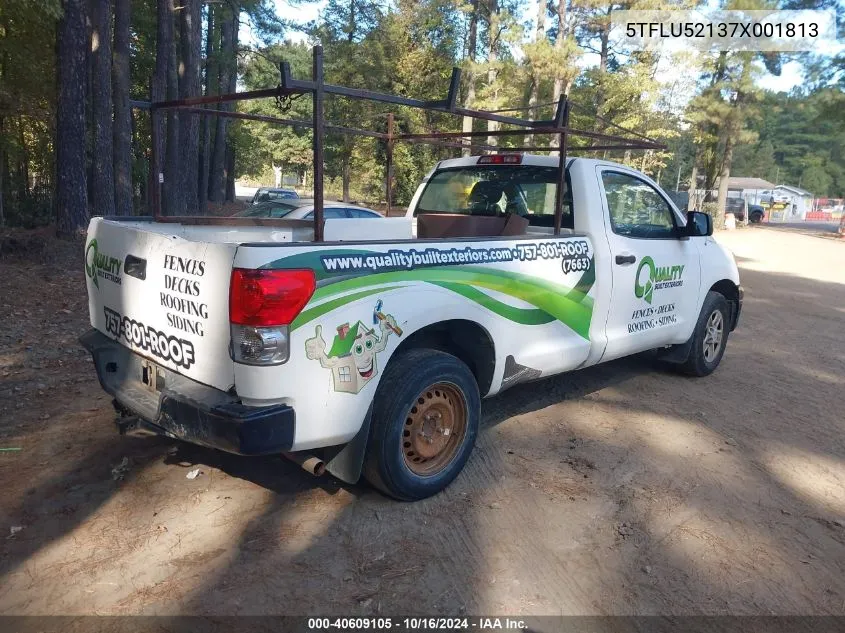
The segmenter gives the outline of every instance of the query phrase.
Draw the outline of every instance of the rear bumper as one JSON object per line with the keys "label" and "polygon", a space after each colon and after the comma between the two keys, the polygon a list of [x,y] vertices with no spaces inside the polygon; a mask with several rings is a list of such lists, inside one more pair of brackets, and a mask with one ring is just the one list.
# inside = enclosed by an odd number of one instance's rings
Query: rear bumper
{"label": "rear bumper", "polygon": [[[80,338],[80,342],[92,355],[98,378],[103,389],[115,398],[116,409],[130,416],[136,416],[145,430],[205,446],[243,455],[273,454],[288,451],[292,447],[295,428],[295,410],[287,405],[275,405],[264,407],[248,407],[241,404],[236,396],[202,384],[166,369],[157,390],[151,390],[141,379],[146,360],[93,328]],[[122,430],[134,425],[118,421]]]}

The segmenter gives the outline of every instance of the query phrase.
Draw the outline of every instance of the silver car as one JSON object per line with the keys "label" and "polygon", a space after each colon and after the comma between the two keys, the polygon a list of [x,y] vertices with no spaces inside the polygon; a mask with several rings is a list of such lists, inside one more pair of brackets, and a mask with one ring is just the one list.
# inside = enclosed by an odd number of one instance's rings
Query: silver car
{"label": "silver car", "polygon": [[[257,203],[233,215],[237,217],[267,218],[304,219],[308,220],[313,219],[313,212],[314,208],[313,199],[306,199],[298,198]],[[375,219],[382,218],[382,214],[374,210],[346,203],[336,202],[324,202],[324,219],[353,218],[371,218]]]}
{"label": "silver car", "polygon": [[268,201],[272,201],[286,199],[295,199],[299,198],[298,193],[292,189],[260,187],[262,188],[257,189],[251,201],[251,204],[255,204]]}

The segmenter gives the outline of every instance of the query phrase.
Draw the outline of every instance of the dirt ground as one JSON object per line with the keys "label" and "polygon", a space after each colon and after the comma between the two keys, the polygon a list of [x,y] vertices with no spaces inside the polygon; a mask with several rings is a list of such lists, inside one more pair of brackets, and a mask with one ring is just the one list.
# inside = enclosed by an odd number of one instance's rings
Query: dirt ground
{"label": "dirt ground", "polygon": [[[0,512],[0,613],[7,614],[680,614],[845,614],[845,242],[760,226],[718,236],[736,252],[747,296],[740,328],[731,337],[721,368],[706,380],[672,375],[639,357],[517,387],[483,403],[483,432],[465,471],[443,495],[415,504],[394,503],[365,486],[343,486],[331,478],[315,479],[280,458],[245,459],[158,439],[120,438],[115,431],[110,400],[98,387],[91,362],[75,341],[88,322],[81,245],[49,243],[0,260]],[[191,481],[185,475],[198,466],[202,475]]]}

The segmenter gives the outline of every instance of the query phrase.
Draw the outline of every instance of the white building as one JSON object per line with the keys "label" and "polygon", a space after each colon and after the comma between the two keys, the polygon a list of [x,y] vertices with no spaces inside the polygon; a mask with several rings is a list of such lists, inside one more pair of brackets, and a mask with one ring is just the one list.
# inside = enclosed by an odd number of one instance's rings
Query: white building
{"label": "white building", "polygon": [[748,203],[763,206],[766,210],[767,220],[774,222],[800,221],[806,219],[806,214],[812,210],[814,198],[812,193],[801,188],[788,185],[775,185],[763,179],[746,177],[730,177],[728,188],[728,197],[743,197]]}
{"label": "white building", "polygon": [[793,220],[805,220],[807,212],[812,211],[814,196],[812,193],[801,188],[787,185],[778,185],[774,190],[774,196],[776,200],[785,203],[784,214],[786,221]]}
{"label": "white building", "polygon": [[755,204],[762,205],[764,201],[768,202],[775,185],[761,178],[747,177],[729,177],[728,182],[728,197],[737,197],[745,199],[748,204]]}

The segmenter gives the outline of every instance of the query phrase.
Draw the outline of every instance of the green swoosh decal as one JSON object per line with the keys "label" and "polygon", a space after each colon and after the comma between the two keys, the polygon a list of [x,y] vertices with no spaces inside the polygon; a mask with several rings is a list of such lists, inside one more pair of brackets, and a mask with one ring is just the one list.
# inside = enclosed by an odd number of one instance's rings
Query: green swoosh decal
{"label": "green swoosh decal", "polygon": [[518,308],[504,303],[481,292],[472,286],[456,283],[435,281],[430,283],[445,288],[463,296],[479,304],[489,310],[511,321],[525,325],[541,325],[554,321],[555,317],[539,309],[528,309]]}
{"label": "green swoosh decal", "polygon": [[[466,287],[478,287],[487,288],[523,300],[567,325],[581,336],[587,339],[592,313],[592,299],[573,289],[524,274],[489,269],[450,267],[432,268],[378,273],[340,280],[329,285],[318,288],[313,298],[318,300],[355,289],[380,286],[370,294],[384,290],[383,285],[390,283],[416,281],[438,284],[446,283]],[[355,294],[336,299],[336,306],[354,300]],[[493,311],[501,316],[506,316],[501,311]],[[304,312],[296,321],[304,317]]]}
{"label": "green swoosh decal", "polygon": [[[404,286],[384,287],[399,282],[424,282],[452,291],[484,307],[499,316],[520,324],[535,325],[548,323],[556,319],[569,327],[584,338],[588,338],[594,300],[588,294],[595,282],[595,260],[582,275],[573,289],[532,275],[479,265],[435,266],[375,273],[360,271],[341,271],[329,273],[323,270],[321,257],[328,254],[324,251],[309,251],[270,262],[262,268],[310,268],[315,270],[319,283],[311,301],[319,301],[343,293],[359,290],[350,294],[335,298],[303,311],[291,325],[294,329],[352,301]],[[477,288],[486,288],[521,300],[532,305],[533,309],[517,308],[504,303],[482,292]],[[364,255],[374,252],[358,249],[332,249],[331,255]]]}
{"label": "green swoosh decal", "polygon": [[382,287],[370,288],[353,294],[342,296],[307,309],[300,313],[292,323],[290,327],[292,331],[321,316],[337,308],[361,298],[377,294],[404,287],[405,286],[396,286],[386,288]]}

